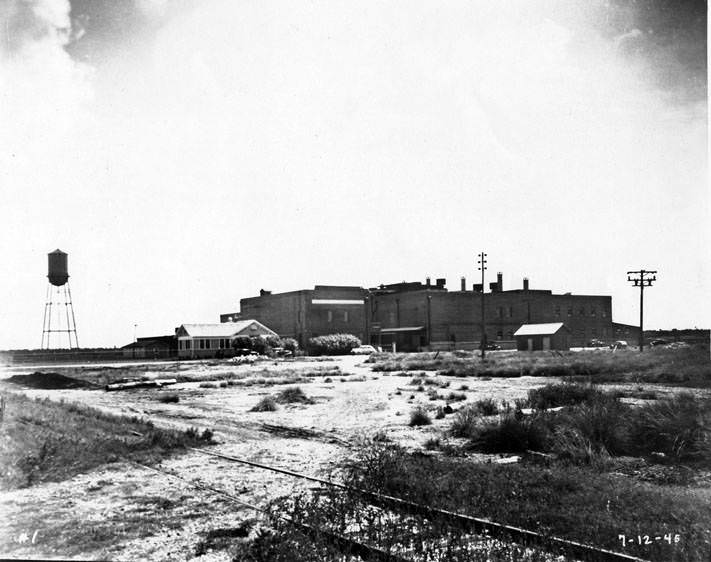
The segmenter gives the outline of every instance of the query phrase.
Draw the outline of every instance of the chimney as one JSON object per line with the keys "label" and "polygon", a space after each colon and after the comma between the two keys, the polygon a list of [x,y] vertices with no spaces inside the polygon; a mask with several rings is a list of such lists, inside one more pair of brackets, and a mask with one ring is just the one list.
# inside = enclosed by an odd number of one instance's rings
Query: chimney
{"label": "chimney", "polygon": [[439,289],[444,289],[446,284],[446,279],[444,278],[437,278],[436,281],[436,287]]}
{"label": "chimney", "polygon": [[269,290],[260,289],[260,296],[266,296],[271,295],[271,291]]}
{"label": "chimney", "polygon": [[463,275],[461,278],[461,291],[464,292],[466,291],[466,279]]}
{"label": "chimney", "polygon": [[528,291],[529,289],[529,280],[528,278],[524,278],[523,281],[523,290]]}
{"label": "chimney", "polygon": [[476,292],[483,292],[483,285],[481,284],[473,284],[473,291]]}
{"label": "chimney", "polygon": [[497,291],[499,292],[503,291],[503,276],[502,272],[498,272],[497,275]]}
{"label": "chimney", "polygon": [[492,293],[498,291],[498,282],[490,282],[489,284],[489,288]]}
{"label": "chimney", "polygon": [[426,277],[426,287],[429,288],[431,287],[431,279],[430,277]]}

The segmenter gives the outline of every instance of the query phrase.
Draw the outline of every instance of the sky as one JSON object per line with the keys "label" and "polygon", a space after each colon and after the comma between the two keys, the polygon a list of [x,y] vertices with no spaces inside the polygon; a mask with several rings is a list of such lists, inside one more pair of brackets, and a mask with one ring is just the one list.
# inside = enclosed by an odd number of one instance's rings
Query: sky
{"label": "sky", "polygon": [[240,298],[257,295],[261,288],[279,292],[329,284],[365,286],[445,277],[451,290],[479,281],[477,253],[488,253],[487,282],[503,271],[505,289],[520,288],[525,276],[533,289],[612,296],[614,321],[639,324],[639,291],[627,283],[627,270],[657,270],[657,281],[645,294],[645,328],[709,328],[711,315],[708,163],[706,2],[674,0],[366,1],[105,0],[1,0],[0,5],[0,267],[0,349],[40,347],[47,282],[47,253],[59,248],[69,254],[69,273],[79,342],[82,347],[121,346],[137,337],[168,334],[184,322],[218,322],[220,313],[237,311]]}

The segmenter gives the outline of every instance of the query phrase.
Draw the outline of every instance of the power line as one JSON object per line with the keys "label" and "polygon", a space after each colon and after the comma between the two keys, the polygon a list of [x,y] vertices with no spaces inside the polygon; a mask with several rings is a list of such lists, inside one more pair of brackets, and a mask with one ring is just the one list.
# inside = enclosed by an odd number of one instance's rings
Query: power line
{"label": "power line", "polygon": [[[627,273],[629,282],[632,282],[634,286],[640,288],[640,315],[639,338],[639,347],[641,353],[643,351],[644,341],[643,318],[643,308],[644,286],[651,287],[653,282],[656,281],[656,275],[657,271],[651,271],[642,269],[637,271],[628,271]],[[652,277],[647,277],[648,275],[652,275]]]}
{"label": "power line", "polygon": [[481,343],[480,341],[481,349],[481,355],[482,361],[485,357],[485,350],[487,343],[485,320],[485,273],[487,260],[486,259],[487,253],[481,252],[478,259],[479,266],[478,268],[481,272],[481,280],[482,284],[481,289]]}

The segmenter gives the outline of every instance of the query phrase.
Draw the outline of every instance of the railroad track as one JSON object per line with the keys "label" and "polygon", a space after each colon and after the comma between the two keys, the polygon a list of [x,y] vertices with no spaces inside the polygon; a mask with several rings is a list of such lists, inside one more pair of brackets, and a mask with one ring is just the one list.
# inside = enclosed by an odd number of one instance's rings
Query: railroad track
{"label": "railroad track", "polygon": [[[370,509],[380,510],[380,516],[386,515],[396,524],[403,522],[405,518],[418,518],[421,524],[435,523],[455,529],[473,541],[499,541],[503,543],[512,543],[554,555],[562,555],[569,560],[612,562],[645,562],[643,559],[586,544],[546,535],[528,530],[429,506],[422,505],[405,499],[357,488],[341,483],[300,473],[290,470],[212,451],[190,447],[188,449],[199,454],[250,467],[255,469],[268,471],[315,483],[326,489],[336,489],[352,495]],[[297,528],[305,534],[313,538],[325,538],[344,553],[358,556],[364,560],[375,560],[387,562],[408,562],[419,558],[408,558],[406,553],[395,553],[390,549],[362,542],[356,537],[301,522],[286,515],[279,515],[282,521]],[[275,516],[265,508],[251,504],[227,492],[162,469],[145,465],[138,466],[181,480],[198,489],[216,494],[263,515]]]}

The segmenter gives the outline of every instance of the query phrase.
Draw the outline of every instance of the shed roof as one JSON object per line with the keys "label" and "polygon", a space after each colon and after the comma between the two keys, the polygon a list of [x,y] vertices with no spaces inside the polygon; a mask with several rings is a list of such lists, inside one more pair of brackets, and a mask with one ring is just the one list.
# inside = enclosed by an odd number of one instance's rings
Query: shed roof
{"label": "shed roof", "polygon": [[205,324],[183,324],[181,327],[189,337],[199,337],[206,338],[211,337],[222,338],[231,337],[236,335],[248,328],[253,324],[255,324],[275,335],[274,332],[256,320],[241,320],[236,322],[232,322]]}
{"label": "shed roof", "polygon": [[548,335],[552,335],[558,332],[565,325],[561,322],[556,323],[530,324],[523,324],[514,334],[514,336]]}

